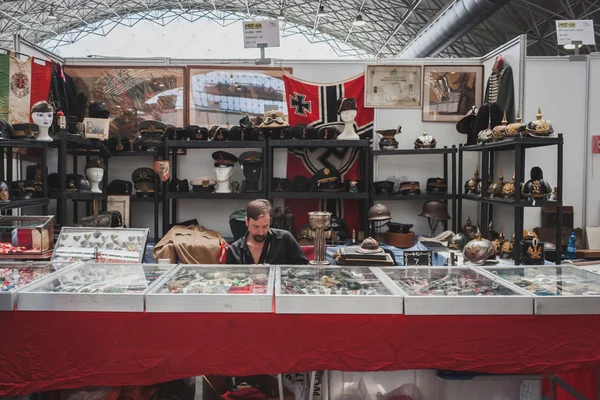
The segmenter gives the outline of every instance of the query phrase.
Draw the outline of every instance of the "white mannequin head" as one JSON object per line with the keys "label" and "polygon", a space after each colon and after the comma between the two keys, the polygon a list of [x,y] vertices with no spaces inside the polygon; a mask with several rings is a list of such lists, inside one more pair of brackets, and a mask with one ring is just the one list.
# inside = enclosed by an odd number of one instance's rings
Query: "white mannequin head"
{"label": "white mannequin head", "polygon": [[86,168],[86,174],[91,186],[91,191],[95,193],[102,193],[101,188],[100,190],[99,185],[103,178],[104,174],[104,169],[96,167]]}
{"label": "white mannequin head", "polygon": [[31,117],[33,121],[39,128],[39,132],[36,140],[53,141],[48,134],[48,131],[53,122],[54,116],[54,109],[47,101],[41,101],[34,104],[31,111]]}
{"label": "white mannequin head", "polygon": [[217,182],[221,182],[228,181],[231,179],[233,172],[233,167],[229,166],[221,165],[214,168],[216,176],[216,178]]}
{"label": "white mannequin head", "polygon": [[340,117],[343,122],[352,122],[354,121],[357,114],[357,110],[345,110],[340,112]]}

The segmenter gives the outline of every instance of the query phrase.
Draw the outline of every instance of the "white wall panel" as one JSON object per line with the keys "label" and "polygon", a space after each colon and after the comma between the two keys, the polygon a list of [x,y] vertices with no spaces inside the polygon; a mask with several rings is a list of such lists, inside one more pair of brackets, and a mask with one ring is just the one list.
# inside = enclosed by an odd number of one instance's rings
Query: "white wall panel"
{"label": "white wall panel", "polygon": [[589,105],[589,138],[583,138],[582,144],[588,154],[587,183],[587,226],[600,226],[600,155],[592,153],[592,149],[591,135],[600,135],[600,103],[600,54],[596,53],[590,59],[590,75],[589,88],[590,92]]}

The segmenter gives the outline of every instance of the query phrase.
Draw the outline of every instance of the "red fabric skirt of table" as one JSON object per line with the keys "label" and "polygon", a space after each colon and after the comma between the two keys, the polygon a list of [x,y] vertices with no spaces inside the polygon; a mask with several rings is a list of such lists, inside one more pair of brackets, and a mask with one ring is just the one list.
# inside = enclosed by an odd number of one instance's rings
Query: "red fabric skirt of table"
{"label": "red fabric skirt of table", "polygon": [[60,388],[107,385],[142,385],[199,375],[247,375],[269,373],[303,372],[317,370],[371,371],[433,368],[506,374],[530,374],[555,373],[600,367],[600,316],[416,316],[394,315],[327,315],[143,313],[36,312],[0,312],[0,395],[18,395]]}

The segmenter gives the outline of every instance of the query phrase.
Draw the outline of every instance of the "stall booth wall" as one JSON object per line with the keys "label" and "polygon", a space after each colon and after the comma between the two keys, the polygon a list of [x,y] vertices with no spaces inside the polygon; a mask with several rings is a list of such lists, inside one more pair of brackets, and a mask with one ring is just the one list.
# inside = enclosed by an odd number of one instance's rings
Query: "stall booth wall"
{"label": "stall booth wall", "polygon": [[582,145],[588,154],[587,163],[587,179],[586,186],[587,190],[586,203],[586,226],[600,226],[600,155],[592,153],[592,136],[596,135],[600,135],[600,108],[600,53],[595,53],[590,55],[588,60],[589,66],[589,82],[588,86],[589,90],[588,119],[588,136],[582,140]]}
{"label": "stall booth wall", "polygon": [[[343,81],[364,72],[367,64],[422,65],[473,65],[490,64],[483,76],[485,87],[495,53],[486,58],[466,59],[450,59],[366,60],[355,61],[333,60],[312,61],[298,60],[273,60],[273,66],[292,69],[295,77],[302,80],[318,83],[327,83]],[[402,124],[402,133],[396,137],[401,148],[413,148],[413,141],[425,130],[437,139],[438,147],[457,145],[466,142],[466,136],[458,133],[454,123],[438,123],[422,122],[422,109],[375,109],[374,130],[395,128]],[[424,192],[427,178],[443,175],[442,155],[425,156],[388,156],[376,158],[374,162],[374,180],[384,180],[393,175],[419,181]],[[197,219],[202,226],[219,231],[225,236],[230,236],[228,217],[235,209],[245,208],[246,200],[231,200],[219,202],[204,200],[180,200],[178,206],[178,220]],[[201,60],[147,59],[112,59],[92,60],[88,58],[65,59],[66,66],[90,65],[157,66],[187,66],[198,65],[251,66],[255,62],[248,60],[223,60],[219,61]],[[200,176],[214,176],[212,150],[188,150],[188,155],[179,157],[179,177],[189,179]],[[428,234],[429,230],[426,219],[417,216],[422,211],[423,201],[390,201],[385,203],[390,209],[393,221],[416,224],[413,230],[419,234]],[[114,157],[110,160],[109,181],[115,179],[130,179],[132,170],[149,164],[150,160],[133,160],[129,157]],[[131,214],[132,226],[153,228],[153,204],[137,204]],[[521,38],[516,38],[500,50],[512,67],[515,74],[515,93],[519,93],[519,78],[521,61],[513,47],[519,47]],[[277,149],[273,169],[277,176],[286,176],[287,151]],[[467,179],[473,172],[479,160],[478,153],[467,153],[465,157],[463,181]],[[477,203],[464,202],[463,219],[458,225],[462,227],[468,216],[477,216]],[[232,179],[241,182],[244,174],[237,165]],[[233,154],[238,155],[244,150],[230,149]],[[458,189],[462,188],[464,182],[456,182]],[[377,137],[373,143],[377,150]],[[275,205],[282,205],[280,199]]]}
{"label": "stall booth wall", "polygon": [[[568,57],[527,57],[526,100],[524,122],[534,120],[539,106],[546,119],[551,120],[556,133],[563,133],[564,141],[563,180],[563,203],[574,207],[574,227],[583,227],[583,221],[585,161],[585,152],[591,152],[586,135],[586,120],[587,116],[586,91],[587,80],[586,61],[570,61]],[[529,179],[530,169],[535,166],[542,168],[546,180],[554,187],[556,187],[557,171],[556,146],[526,150],[525,180]],[[524,229],[532,229],[541,225],[541,208],[525,208]],[[596,207],[595,212],[588,214],[598,222],[598,191],[592,190],[588,199],[593,203],[595,198]],[[591,91],[596,93],[596,106],[600,105],[600,88],[598,82],[600,78],[600,68],[597,68],[596,83],[597,88]],[[596,116],[596,121],[600,122],[600,117]],[[590,112],[592,119],[594,113]]]}

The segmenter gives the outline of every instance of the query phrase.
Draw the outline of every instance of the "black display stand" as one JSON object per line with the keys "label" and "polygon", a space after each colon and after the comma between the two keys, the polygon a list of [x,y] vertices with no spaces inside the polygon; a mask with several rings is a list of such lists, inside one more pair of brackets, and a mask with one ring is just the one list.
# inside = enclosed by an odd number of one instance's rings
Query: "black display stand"
{"label": "black display stand", "polygon": [[[443,177],[448,185],[448,189],[447,193],[431,194],[425,191],[426,187],[421,187],[422,195],[375,195],[373,190],[371,190],[371,203],[386,201],[405,201],[409,200],[416,201],[441,200],[447,205],[449,201],[452,201],[452,230],[456,231],[457,200],[456,186],[456,159],[457,149],[454,145],[450,147],[445,146],[441,148],[425,149],[408,149],[386,150],[372,150],[371,154],[373,158],[377,156],[389,156],[394,155],[398,156],[409,155],[443,155]],[[448,155],[451,155],[452,180],[452,184],[450,185],[448,170]],[[448,221],[443,221],[444,230],[448,230]],[[376,177],[372,177],[373,183]]]}
{"label": "black display stand", "polygon": [[[194,140],[190,141],[180,140],[167,140],[165,143],[165,152],[171,159],[171,179],[177,179],[178,169],[178,149],[220,149],[260,149],[263,154],[262,160],[263,164],[262,185],[262,191],[250,193],[206,193],[202,192],[170,193],[168,182],[163,183],[163,235],[167,233],[170,228],[171,224],[177,222],[178,202],[181,199],[224,200],[246,199],[249,200],[263,198],[267,198],[266,181],[270,175],[269,168],[269,161],[266,155],[266,141],[206,141]],[[206,212],[210,212],[210,207],[208,207]]]}
{"label": "black display stand", "polygon": [[[12,210],[21,208],[41,206],[43,215],[48,215],[48,207],[49,203],[47,181],[47,142],[32,140],[0,139],[0,179],[7,181],[9,183],[14,180],[13,162],[13,148],[39,148],[41,152],[40,163],[42,178],[42,197],[28,200],[12,200],[4,202],[0,202],[0,210],[3,214],[12,215]],[[5,167],[5,159],[6,161],[6,170]]]}
{"label": "black display stand", "polygon": [[[52,135],[54,142],[48,142],[48,146],[53,147],[58,149],[58,171],[60,188],[59,191],[49,191],[49,198],[57,200],[57,207],[56,222],[60,227],[65,226],[67,219],[67,200],[73,200],[74,223],[78,222],[78,202],[86,202],[86,215],[92,215],[92,202],[96,200],[102,200],[102,209],[106,211],[106,202],[107,196],[105,192],[108,184],[108,160],[111,156],[108,150],[100,140],[86,138],[62,131]],[[92,156],[102,158],[106,168],[104,174],[102,186],[103,186],[104,193],[74,192],[66,192],[67,158],[68,155],[72,155],[72,166],[73,173],[77,174],[78,168],[78,156],[86,156],[86,161],[85,166]],[[44,181],[46,180],[46,173],[43,171]],[[85,177],[85,170],[83,174]]]}
{"label": "black display stand", "polygon": [[271,201],[274,199],[344,199],[357,200],[360,202],[359,213],[359,219],[361,226],[361,230],[365,231],[365,235],[369,236],[369,226],[367,216],[370,204],[368,190],[372,185],[372,164],[370,152],[370,144],[369,140],[268,140],[269,165],[273,166],[274,150],[280,148],[286,149],[303,148],[358,148],[360,152],[360,175],[365,181],[365,187],[368,192],[350,193],[346,191],[336,192],[275,192],[271,186],[273,177],[272,172],[267,176],[268,197]]}
{"label": "black display stand", "polygon": [[[161,208],[159,204],[163,202],[163,197],[160,191],[160,182],[155,180],[154,196],[148,197],[139,197],[135,194],[132,193],[130,197],[130,203],[154,203],[154,243],[158,242],[160,238],[159,224]],[[152,157],[153,161],[160,161],[165,159],[164,154],[164,150],[149,151],[121,151],[110,153],[114,157]],[[135,210],[130,207],[132,215]],[[136,183],[132,182],[133,186]]]}
{"label": "black display stand", "polygon": [[[557,266],[561,263],[561,239],[563,212],[562,194],[563,188],[563,137],[560,133],[557,137],[545,138],[517,137],[496,142],[464,146],[459,146],[459,172],[458,181],[463,183],[463,152],[481,152],[482,190],[481,196],[465,194],[458,195],[458,220],[462,222],[462,200],[474,201],[481,204],[481,213],[480,217],[482,234],[487,237],[489,217],[493,212],[493,205],[500,205],[514,208],[514,230],[515,234],[514,251],[514,264],[519,266],[521,259],[521,242],[523,234],[524,207],[541,207],[545,206],[556,207],[557,212],[556,245],[557,252],[556,261]],[[526,149],[531,148],[544,147],[547,146],[556,146],[557,150],[556,156],[557,162],[557,192],[558,196],[556,201],[533,202],[522,198],[521,193],[521,184],[525,182],[525,163]],[[515,199],[491,198],[487,196],[489,172],[494,166],[494,154],[498,151],[515,151]]]}

